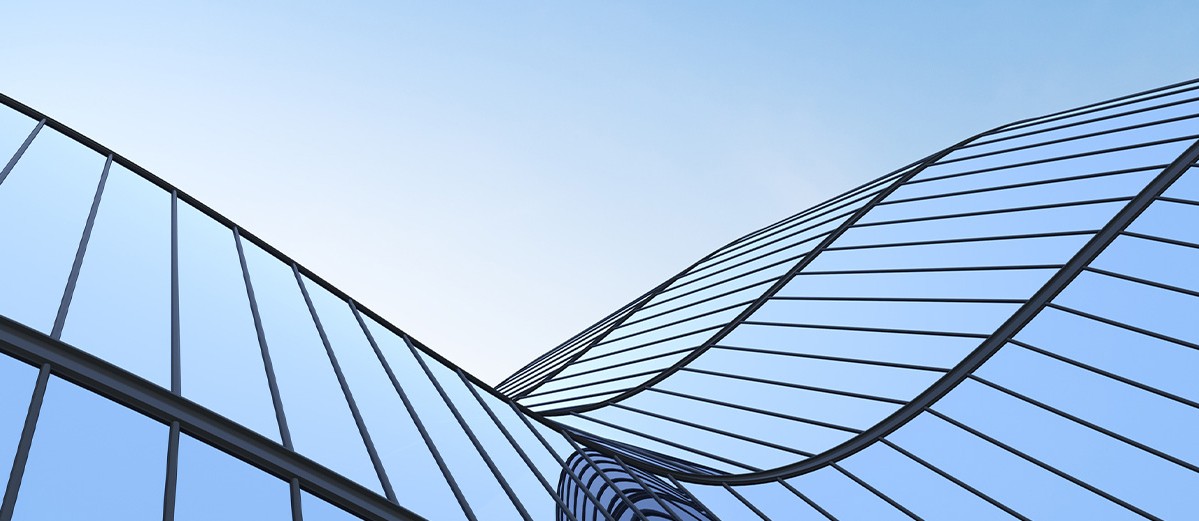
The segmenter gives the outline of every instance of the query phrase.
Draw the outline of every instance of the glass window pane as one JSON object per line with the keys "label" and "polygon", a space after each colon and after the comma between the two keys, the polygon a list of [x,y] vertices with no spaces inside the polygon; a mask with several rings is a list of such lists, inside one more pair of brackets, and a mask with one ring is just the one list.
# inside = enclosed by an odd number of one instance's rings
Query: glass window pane
{"label": "glass window pane", "polygon": [[37,373],[37,369],[0,353],[0,396],[4,397],[0,402],[0,474],[2,482],[7,482],[12,463],[27,415]]}
{"label": "glass window pane", "polygon": [[1128,231],[1159,237],[1184,241],[1194,244],[1199,244],[1199,227],[1195,226],[1183,225],[1183,223],[1192,223],[1199,222],[1199,206],[1168,201],[1155,201],[1128,227]]}
{"label": "glass window pane", "polygon": [[1199,328],[1195,327],[1194,319],[1199,315],[1199,298],[1184,294],[1092,272],[1082,272],[1053,302],[1058,304],[1151,331],[1194,343],[1199,343]]}
{"label": "glass window pane", "polygon": [[476,515],[486,514],[503,519],[519,518],[518,514],[438,393],[409,350],[403,339],[371,322],[368,326],[408,396],[471,508]]}
{"label": "glass window pane", "polygon": [[63,340],[166,388],[171,389],[171,195],[123,167],[113,164],[110,169],[62,334]]}
{"label": "glass window pane", "polygon": [[43,129],[0,187],[0,244],[21,246],[21,255],[0,255],[0,314],[46,333],[51,331],[104,164],[102,156],[53,130]]}
{"label": "glass window pane", "polygon": [[342,521],[357,520],[359,518],[305,491],[301,491],[301,502],[303,513],[303,519],[306,521]]}
{"label": "glass window pane", "polygon": [[180,341],[181,390],[184,396],[276,441],[281,441],[260,347],[252,316],[249,300],[232,230],[224,226],[185,203],[179,202],[178,210]]}
{"label": "glass window pane", "polygon": [[346,379],[400,504],[426,517],[440,519],[461,514],[458,504],[436,463],[348,304],[306,278],[305,283]]}
{"label": "glass window pane", "polygon": [[37,122],[26,116],[5,106],[0,106],[0,168],[3,168],[14,155],[17,150],[35,127]]}
{"label": "glass window pane", "polygon": [[735,486],[735,490],[771,519],[781,521],[785,520],[828,521],[825,517],[803,500],[777,482],[772,482],[764,484],[747,486]]}
{"label": "glass window pane", "polygon": [[1195,270],[1194,266],[1199,266],[1199,249],[1128,236],[1120,236],[1114,241],[1091,263],[1092,267],[1174,286],[1194,291],[1199,291],[1199,270]]}
{"label": "glass window pane", "polygon": [[249,241],[242,239],[243,246],[289,430],[296,451],[377,492],[382,492],[381,485],[324,346],[291,267],[280,261]]}
{"label": "glass window pane", "polygon": [[288,483],[182,433],[179,442],[179,465],[174,520],[179,521],[203,521],[221,519],[246,519],[286,521],[291,519],[290,488]]}
{"label": "glass window pane", "polygon": [[881,520],[885,519],[910,520],[907,516],[887,503],[871,492],[832,467],[826,467],[819,470],[787,480],[788,483],[830,512],[835,518],[843,520]]}
{"label": "glass window pane", "polygon": [[1199,202],[1199,174],[1196,173],[1199,167],[1192,166],[1167,189],[1163,196],[1177,198],[1195,202]]}
{"label": "glass window pane", "polygon": [[688,491],[700,501],[703,505],[720,519],[751,520],[761,518],[725,489],[719,486],[715,486],[692,484],[684,484]]}
{"label": "glass window pane", "polygon": [[892,448],[880,443],[876,443],[845,460],[841,465],[846,469],[881,492],[926,520],[954,520],[1011,519],[1010,515],[963,488],[955,484]]}
{"label": "glass window pane", "polygon": [[154,520],[162,517],[167,452],[168,428],[131,410],[53,376],[49,382],[15,508],[14,520],[86,519]]}

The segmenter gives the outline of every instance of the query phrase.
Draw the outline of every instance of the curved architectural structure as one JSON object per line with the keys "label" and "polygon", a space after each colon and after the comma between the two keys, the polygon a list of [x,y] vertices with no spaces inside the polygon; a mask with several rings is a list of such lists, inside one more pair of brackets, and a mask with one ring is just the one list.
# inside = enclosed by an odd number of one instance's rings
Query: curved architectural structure
{"label": "curved architectural structure", "polygon": [[553,519],[574,521],[644,519],[1191,519],[1199,517],[1199,383],[1199,172],[1199,84],[1196,80],[1010,124],[977,135],[804,211],[731,242],[539,358],[493,388],[474,378],[261,240],[132,162],[16,101],[0,97],[0,269],[0,463],[8,473],[0,519]]}

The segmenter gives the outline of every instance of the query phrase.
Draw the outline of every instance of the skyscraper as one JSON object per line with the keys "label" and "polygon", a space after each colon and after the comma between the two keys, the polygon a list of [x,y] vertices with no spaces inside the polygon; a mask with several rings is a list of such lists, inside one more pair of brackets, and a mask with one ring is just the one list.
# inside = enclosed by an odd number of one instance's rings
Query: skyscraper
{"label": "skyscraper", "polygon": [[0,97],[0,246],[0,464],[10,465],[0,519],[34,519],[700,519],[1194,518],[1199,515],[1199,453],[1193,440],[1199,429],[1199,275],[1199,173],[1199,86],[1196,80],[996,127],[727,244],[534,361],[492,389],[253,235],[132,162],[14,100]]}

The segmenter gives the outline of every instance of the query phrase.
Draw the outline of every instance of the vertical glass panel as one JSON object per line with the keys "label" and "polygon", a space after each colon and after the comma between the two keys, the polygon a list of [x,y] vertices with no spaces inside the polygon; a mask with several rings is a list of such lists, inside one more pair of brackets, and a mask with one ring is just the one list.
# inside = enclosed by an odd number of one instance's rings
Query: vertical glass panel
{"label": "vertical glass panel", "polygon": [[181,391],[184,396],[276,441],[281,440],[245,283],[232,230],[181,201],[178,205],[180,344]]}
{"label": "vertical glass panel", "polygon": [[291,267],[280,261],[249,241],[243,240],[243,246],[289,429],[295,450],[363,485],[378,492],[383,490],[369,457],[329,358]]}
{"label": "vertical glass panel", "polygon": [[888,437],[891,441],[1018,512],[1032,519],[1143,519],[1132,512],[1030,463],[991,443],[930,414],[922,414]]}
{"label": "vertical glass panel", "polygon": [[493,421],[482,409],[478,402],[455,372],[438,362],[426,357],[426,362],[453,402],[462,416],[493,462],[499,470],[500,474],[514,492],[523,506],[534,519],[547,519],[552,517],[557,504],[549,497],[546,491]]}
{"label": "vertical glass panel", "polygon": [[440,470],[415,426],[393,384],[348,304],[305,277],[305,284],[346,379],[400,504],[426,517],[438,519],[461,514],[458,504]]}
{"label": "vertical glass panel", "polygon": [[43,129],[0,187],[0,244],[21,246],[21,255],[0,255],[0,314],[47,333],[51,331],[104,163],[102,156],[53,130]]}
{"label": "vertical glass panel", "polygon": [[7,481],[26,417],[37,374],[37,369],[0,353],[0,396],[4,397],[0,401],[0,475],[3,482]]}
{"label": "vertical glass panel", "polygon": [[1161,518],[1170,519],[1194,518],[1199,512],[1199,500],[1190,493],[1199,489],[1199,474],[1169,461],[1045,410],[973,381],[965,381],[938,403],[937,410],[1059,470]]}
{"label": "vertical glass panel", "polygon": [[14,520],[87,519],[152,520],[162,518],[168,435],[167,427],[122,406],[53,376],[49,382],[15,508]]}
{"label": "vertical glass panel", "polygon": [[836,518],[842,520],[909,520],[910,518],[881,499],[834,468],[826,467],[819,470],[788,480],[791,485],[828,511]]}
{"label": "vertical glass panel", "polygon": [[330,521],[357,520],[359,518],[305,491],[301,491],[301,505],[304,521]]}
{"label": "vertical glass panel", "polygon": [[16,111],[4,106],[0,106],[0,169],[14,156],[14,154],[36,125],[36,121]]}
{"label": "vertical glass panel", "polygon": [[825,517],[803,500],[776,482],[747,486],[737,486],[733,488],[764,514],[773,520],[828,521]]}
{"label": "vertical glass panel", "polygon": [[399,380],[448,467],[450,472],[476,515],[485,515],[497,519],[518,519],[519,515],[478,453],[402,339],[371,321],[368,326],[384,354],[387,361]]}
{"label": "vertical glass panel", "polygon": [[116,163],[110,169],[62,334],[63,340],[168,389],[171,383],[171,195]]}
{"label": "vertical glass panel", "polygon": [[954,520],[1011,519],[1010,515],[896,450],[881,443],[874,444],[841,463],[844,468],[922,518],[928,520]]}
{"label": "vertical glass panel", "polygon": [[203,521],[223,519],[245,519],[287,521],[291,520],[290,487],[283,481],[189,436],[181,434],[179,445],[179,464],[174,520],[179,521]]}
{"label": "vertical glass panel", "polygon": [[720,519],[752,520],[761,518],[748,508],[739,500],[722,487],[693,484],[686,484],[687,490],[695,497],[709,510]]}

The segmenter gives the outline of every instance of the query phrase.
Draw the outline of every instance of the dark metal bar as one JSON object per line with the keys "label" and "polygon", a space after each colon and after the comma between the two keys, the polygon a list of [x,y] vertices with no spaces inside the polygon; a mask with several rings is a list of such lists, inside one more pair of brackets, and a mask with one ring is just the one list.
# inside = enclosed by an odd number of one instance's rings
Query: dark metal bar
{"label": "dark metal bar", "polygon": [[825,388],[789,382],[783,382],[766,379],[747,376],[730,374],[688,367],[684,367],[679,370],[683,371],[754,382],[818,392],[874,401],[903,405],[907,404],[908,402],[896,399],[846,391]]}
{"label": "dark metal bar", "polygon": [[818,504],[782,479],[775,480],[814,509],[830,521],[839,521],[834,516]]}
{"label": "dark metal bar", "polygon": [[583,447],[578,444],[567,432],[563,431],[562,434],[564,438],[572,447],[592,468],[596,470],[596,473],[614,492],[635,514],[639,519],[648,520],[648,518],[623,491],[599,467]]}
{"label": "dark metal bar", "polygon": [[[29,135],[18,148],[15,152],[13,156],[0,171],[0,185],[4,181],[28,148],[33,140],[45,124],[46,118],[34,118],[39,120]],[[6,98],[0,93],[0,103],[4,102]]]}
{"label": "dark metal bar", "polygon": [[954,244],[994,241],[1016,240],[1042,238],[1087,235],[1093,235],[1099,230],[1080,230],[1078,231],[1068,231],[1022,234],[957,238],[917,241],[913,241],[859,245],[831,246],[824,251],[841,251],[875,249],[898,247],[911,247],[931,245]]}
{"label": "dark metal bar", "polygon": [[1199,291],[1192,290],[1168,284],[1153,281],[1129,275],[1122,274],[1102,269],[1087,266],[1086,271],[1139,284],[1145,285],[1178,293],[1193,297],[1199,297]]}
{"label": "dark metal bar", "polygon": [[1124,231],[1123,235],[1134,237],[1180,246],[1197,249],[1199,249],[1199,243],[1193,243],[1176,239],[1166,238],[1135,232]]}
{"label": "dark metal bar", "polygon": [[797,273],[796,276],[845,275],[874,274],[913,273],[955,272],[972,271],[990,271],[1054,269],[1060,269],[1062,264],[1039,264],[1035,265],[1004,265],[982,266],[959,266],[937,267],[903,268],[870,269],[850,270],[822,270]]}
{"label": "dark metal bar", "polygon": [[571,511],[570,507],[563,500],[540,472],[536,466],[495,413],[486,403],[479,393],[464,375],[460,369],[454,368],[462,382],[509,443],[529,469],[546,490],[549,495],[562,510],[565,515],[573,521],[578,521]]}
{"label": "dark metal bar", "polygon": [[350,411],[378,478],[388,499],[394,502],[398,502],[392,485],[358,407],[326,333],[307,289],[296,265],[292,264],[293,273],[323,345],[326,353]]}
{"label": "dark metal bar", "polygon": [[1126,444],[1185,468],[1194,472],[1199,472],[1199,467],[1162,451],[1153,448],[1057,408],[979,376],[972,373],[969,378],[991,388],[1058,416],[1105,435]]}
{"label": "dark metal bar", "polygon": [[942,193],[896,199],[880,202],[878,206],[885,206],[931,200],[999,191],[1071,182],[1134,173],[1157,171],[1166,168],[1169,164],[1159,164],[1140,167],[1062,177],[1058,177],[1025,182],[1015,183]]}
{"label": "dark metal bar", "polygon": [[1006,451],[1007,452],[1043,469],[1133,512],[1149,519],[1160,520],[1156,517],[1082,480],[1056,468],[1008,445],[986,434],[960,422],[929,407],[927,412]]}
{"label": "dark metal bar", "polygon": [[542,445],[551,456],[563,469],[564,474],[573,480],[590,501],[596,506],[599,512],[603,514],[608,521],[616,521],[595,495],[591,492],[589,487],[581,481],[575,473],[568,468],[566,461],[561,458],[549,443],[530,421],[527,415],[520,410],[513,402],[505,402],[510,406],[516,415],[526,426]]}
{"label": "dark metal bar", "polygon": [[[557,382],[609,370],[628,366],[634,364],[666,357],[686,352],[695,348],[693,347],[688,347],[636,359],[619,362],[610,365],[557,377],[553,381]],[[596,384],[601,382],[590,382],[586,385]],[[525,397],[535,396],[531,394]]]}
{"label": "dark metal bar", "polygon": [[1012,338],[1010,343],[1037,353],[1074,366],[1137,388],[1194,408],[1199,409],[1199,403],[1138,381],[1121,376],[1044,349],[1039,348],[1018,339]]}
{"label": "dark metal bar", "polygon": [[494,476],[501,487],[521,516],[527,521],[533,520],[490,456],[461,414],[450,397],[416,349],[405,335],[404,340],[411,353],[450,411],[459,425]]}
{"label": "dark metal bar", "polygon": [[[614,390],[612,391],[607,391],[591,393],[553,400],[542,402],[529,404],[525,405],[530,408],[535,407],[540,407],[551,404],[575,401],[593,397],[617,394],[624,390]],[[557,409],[549,411],[537,411],[542,416],[549,416],[558,410]]]}
{"label": "dark metal bar", "polygon": [[640,432],[624,426],[618,425],[614,423],[587,416],[577,413],[571,412],[570,415],[579,418],[650,440],[685,451],[693,453],[713,460],[718,461],[753,472],[762,470],[725,457],[724,457],[660,437]]}
{"label": "dark metal bar", "polygon": [[1196,118],[1199,114],[1186,115],[1110,129],[1071,136],[1004,149],[983,153],[944,160],[937,164],[947,164],[1008,153],[1079,140],[1160,125]]}
{"label": "dark metal bar", "polygon": [[836,463],[832,463],[830,466],[890,505],[906,515],[916,521],[923,521],[920,517],[876,488],[848,471]]}
{"label": "dark metal bar", "polygon": [[[748,290],[763,284],[768,281],[764,280],[741,287],[719,294],[711,296],[673,308],[645,316],[632,321],[628,321],[621,327],[626,327],[682,311],[731,295]],[[647,309],[651,306],[646,306],[642,311]]]}
{"label": "dark metal bar", "polygon": [[284,410],[282,404],[281,396],[260,315],[252,282],[242,244],[238,228],[234,227],[232,231],[246,289],[258,341],[277,422],[279,429],[283,446],[289,449],[294,449]]}
{"label": "dark metal bar", "polygon": [[813,453],[744,435],[739,434],[681,419],[640,409],[619,403],[611,405],[612,407],[644,415],[677,424],[735,439],[809,458]]}
{"label": "dark metal bar", "polygon": [[[646,306],[642,309],[650,308],[685,297],[724,283],[725,282],[719,282],[703,287],[694,289],[682,294],[673,296],[672,297],[660,300]],[[729,290],[723,293],[716,295],[705,300],[718,298],[755,287],[773,282],[777,277],[775,278],[768,278]],[[671,310],[683,309],[681,308],[674,308]],[[739,276],[729,280],[735,280]]]}
{"label": "dark metal bar", "polygon": [[42,363],[36,380],[18,444],[3,499],[0,503],[0,521],[11,521],[13,516],[16,502],[37,424],[40,414],[50,375],[50,364]]}
{"label": "dark metal bar", "polygon": [[290,499],[291,503],[292,517],[293,521],[303,521],[302,497],[300,485],[298,479],[292,478],[289,483]]}
{"label": "dark metal bar", "polygon": [[[541,391],[527,395],[523,399],[529,399],[568,391],[583,388],[591,387],[607,383],[650,375],[659,372],[655,369],[653,370],[645,371],[627,375],[622,375],[583,383],[554,389],[545,391]],[[554,382],[560,381],[561,379],[551,381]]]}
{"label": "dark metal bar", "polygon": [[[1193,83],[1197,80],[1185,82],[1089,105],[1013,123],[1007,126],[1006,131],[1015,130],[1094,113],[1183,93],[1194,90],[1194,87],[1170,92],[1163,92],[1173,88]],[[1056,126],[994,139],[983,140],[973,146],[979,146],[994,142],[1002,141],[1109,119],[1113,119],[1125,116],[1194,101],[1196,97],[1184,100],[1146,107]],[[1155,92],[1161,93],[1150,96],[1145,95]],[[1114,103],[1121,100],[1129,100],[1118,103]]]}
{"label": "dark metal bar", "polygon": [[950,214],[879,221],[857,224],[857,228],[930,221],[1011,213],[1025,212],[1054,209],[1068,207],[1082,206],[1131,201],[1133,196],[1117,197],[1064,202],[1018,207],[956,213]]}
{"label": "dark metal bar", "polygon": [[912,181],[910,184],[915,184],[939,180],[979,174],[1022,167],[1061,161],[1104,154],[1179,142],[1192,141],[1199,138],[1198,134],[1178,137],[1110,148],[1035,160],[993,167],[938,176],[934,176]]}
{"label": "dark metal bar", "polygon": [[175,512],[178,476],[178,461],[180,426],[179,422],[173,421],[170,425],[168,444],[165,487],[164,494],[163,521],[174,521]]}
{"label": "dark metal bar", "polygon": [[1199,350],[1199,344],[1194,343],[1167,335],[1135,326],[1111,319],[1089,313],[1052,302],[1050,302],[1046,307],[1073,314],[1085,318],[1131,331],[1147,336],[1193,349]]}
{"label": "dark metal bar", "polygon": [[86,220],[68,279],[65,287],[51,332],[51,337],[57,339],[61,338],[62,333],[69,308],[81,269],[87,247],[93,228],[113,157],[109,156],[106,160],[101,173],[90,209]]}
{"label": "dark metal bar", "polygon": [[436,446],[393,370],[358,310],[355,302],[351,300],[349,304],[355,317],[367,338],[375,354],[390,380],[430,453],[467,518],[473,521],[478,521],[465,497]]}
{"label": "dark metal bar", "polygon": [[1002,510],[1013,517],[1022,521],[1029,521],[1028,518],[1020,514],[1006,505],[994,499],[932,464],[904,449],[898,445],[885,438],[880,438],[879,441],[942,477],[990,504]]}
{"label": "dark metal bar", "polygon": [[748,348],[725,345],[715,345],[711,348],[743,352],[749,352],[828,361],[855,364],[870,365],[894,368],[942,373],[947,372],[948,368],[874,360],[804,353],[779,351],[759,348]]}
{"label": "dark metal bar", "polygon": [[171,195],[171,289],[171,391],[176,394],[181,394],[181,354],[179,266],[178,229],[178,196],[176,191],[172,190]]}
{"label": "dark metal bar", "polygon": [[667,476],[675,487],[686,496],[704,513],[710,517],[714,521],[720,521],[720,518],[681,483],[672,475],[668,474]]}
{"label": "dark metal bar", "polygon": [[664,513],[668,513],[672,517],[676,519],[682,519],[674,509],[670,507],[670,502],[664,500],[655,492],[651,486],[638,477],[635,470],[626,465],[620,457],[612,455],[612,459],[618,464],[625,473],[627,473],[638,486],[649,494],[651,498],[663,508]]}
{"label": "dark metal bar", "polygon": [[416,519],[420,517],[387,500],[382,496],[352,481],[252,430],[97,357],[9,319],[0,316],[0,352],[34,365],[48,364],[49,370],[59,377],[106,398],[110,399],[163,424],[179,421],[182,432],[283,480],[297,478],[304,483],[306,488],[333,504],[363,519],[374,521]]}
{"label": "dark metal bar", "polygon": [[714,330],[721,328],[724,325],[715,325],[692,331],[682,333],[661,339],[623,348],[578,360],[578,362],[586,362],[612,356],[631,351],[663,343],[673,340]]}
{"label": "dark metal bar", "polygon": [[836,424],[790,415],[783,413],[723,401],[705,397],[689,395],[657,387],[647,388],[647,391],[656,392],[682,398],[694,400],[712,404],[778,418],[856,434],[861,433],[860,429],[852,428]]}
{"label": "dark metal bar", "polygon": [[805,328],[869,332],[937,336],[985,339],[987,335],[973,333],[901,329],[835,325],[788,323],[757,321],[746,320],[742,323],[748,325]]}
{"label": "dark metal bar", "polygon": [[769,517],[739,493],[732,487],[731,487],[726,483],[721,486],[755,514],[765,521],[772,521]]}
{"label": "dark metal bar", "polygon": [[790,301],[823,301],[846,302],[887,302],[910,303],[941,303],[964,304],[1021,304],[1026,301],[1022,299],[959,298],[931,298],[909,297],[865,297],[843,296],[775,296],[771,300]]}
{"label": "dark metal bar", "polygon": [[608,339],[595,345],[594,347],[605,345],[621,340],[634,337],[673,326],[734,309],[748,305],[754,301],[744,301],[738,303],[688,317],[623,336]]}

